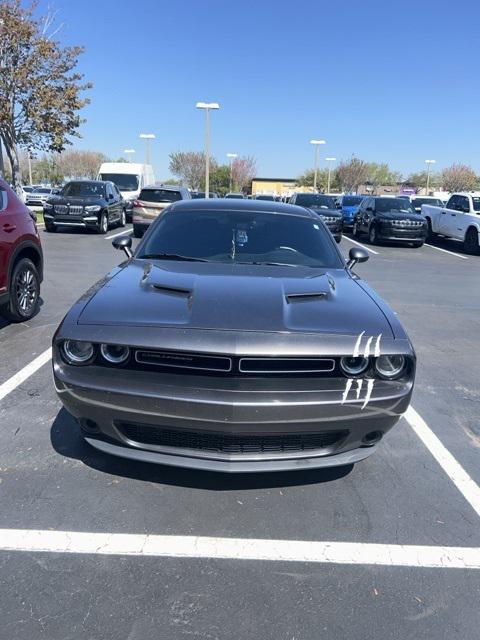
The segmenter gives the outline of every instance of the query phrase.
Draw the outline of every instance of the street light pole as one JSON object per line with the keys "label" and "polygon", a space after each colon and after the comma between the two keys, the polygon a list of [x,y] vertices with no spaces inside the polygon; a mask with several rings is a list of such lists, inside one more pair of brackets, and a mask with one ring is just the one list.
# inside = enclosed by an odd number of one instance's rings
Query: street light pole
{"label": "street light pole", "polygon": [[425,162],[427,165],[427,174],[426,193],[427,197],[428,195],[429,190],[430,172],[430,168],[433,163],[434,165],[436,161],[434,160],[425,160]]}
{"label": "street light pole", "polygon": [[329,162],[328,175],[328,180],[327,193],[330,193],[331,177],[331,164],[329,163],[336,161],[336,158],[332,157],[326,157],[325,160]]}
{"label": "street light pole", "polygon": [[315,145],[315,157],[314,180],[314,190],[316,193],[317,189],[317,176],[318,172],[319,156],[319,145],[324,144],[327,142],[324,140],[320,140],[312,139],[311,141],[310,139],[310,144]]}
{"label": "street light pole", "polygon": [[230,158],[230,175],[229,190],[230,192],[234,189],[232,189],[233,183],[233,160],[238,157],[238,154],[234,153],[226,153],[227,157]]}
{"label": "street light pole", "polygon": [[206,115],[205,124],[205,197],[209,199],[210,167],[210,109],[219,109],[219,103],[212,103],[198,102],[196,105],[197,108],[205,110],[205,117]]}
{"label": "street light pole", "polygon": [[31,157],[29,151],[28,154],[28,163],[29,177],[29,181],[30,187],[32,184],[32,174]]}
{"label": "street light pole", "polygon": [[145,140],[145,164],[150,165],[151,163],[150,142],[150,140],[155,139],[155,135],[151,133],[141,133],[139,137]]}

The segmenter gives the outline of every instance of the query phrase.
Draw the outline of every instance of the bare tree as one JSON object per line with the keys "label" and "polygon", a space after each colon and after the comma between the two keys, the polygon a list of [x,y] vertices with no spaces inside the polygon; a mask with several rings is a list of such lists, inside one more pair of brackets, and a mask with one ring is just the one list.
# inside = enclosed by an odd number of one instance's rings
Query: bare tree
{"label": "bare tree", "polygon": [[12,171],[12,183],[17,189],[19,184],[19,170],[18,145],[31,151],[37,150],[62,151],[69,142],[69,136],[78,136],[78,128],[81,122],[78,111],[88,102],[79,95],[92,85],[82,82],[83,76],[74,70],[79,56],[84,50],[80,47],[62,47],[54,38],[55,32],[52,15],[38,19],[34,16],[35,2],[25,8],[20,0],[0,0],[0,134]]}
{"label": "bare tree", "polygon": [[[197,190],[204,184],[205,176],[205,154],[202,152],[191,151],[185,152],[178,151],[170,154],[170,159],[169,168],[172,174],[180,178],[190,189]],[[217,165],[212,158],[210,162],[211,170]]]}
{"label": "bare tree", "polygon": [[234,184],[238,185],[238,188],[242,190],[246,189],[249,185],[257,172],[257,164],[256,159],[252,156],[243,156],[235,159],[232,165],[232,175]]}
{"label": "bare tree", "polygon": [[474,171],[468,166],[460,164],[454,164],[443,170],[441,176],[442,185],[445,190],[449,192],[466,191],[474,190],[478,184],[478,178]]}
{"label": "bare tree", "polygon": [[342,161],[338,166],[335,172],[335,176],[342,190],[346,192],[356,191],[361,183],[362,184],[367,180],[369,172],[369,167],[367,163],[357,158],[353,157],[348,161]]}
{"label": "bare tree", "polygon": [[64,177],[73,178],[81,178],[96,179],[100,165],[107,160],[106,156],[100,152],[85,150],[70,150],[58,155],[56,159],[56,163],[60,171]]}

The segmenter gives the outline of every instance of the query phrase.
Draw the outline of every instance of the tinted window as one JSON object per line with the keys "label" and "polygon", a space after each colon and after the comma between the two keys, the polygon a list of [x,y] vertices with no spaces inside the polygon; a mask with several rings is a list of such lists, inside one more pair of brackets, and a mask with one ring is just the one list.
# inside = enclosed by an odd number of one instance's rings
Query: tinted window
{"label": "tinted window", "polygon": [[62,192],[62,196],[87,196],[104,197],[105,193],[105,184],[98,182],[69,182],[64,188]]}
{"label": "tinted window", "polygon": [[413,198],[412,203],[413,207],[418,208],[422,206],[422,205],[426,205],[439,206],[439,207],[443,206],[442,202],[440,199],[430,198]]}
{"label": "tinted window", "polygon": [[157,220],[136,257],[140,258],[165,253],[198,258],[213,262],[230,263],[275,262],[294,266],[342,268],[343,265],[327,230],[313,219],[292,215],[252,211],[247,212],[231,210],[221,211],[192,211],[168,212]]}
{"label": "tinted window", "polygon": [[472,200],[473,206],[474,211],[480,211],[480,197],[474,196],[472,196]]}
{"label": "tinted window", "polygon": [[50,194],[52,190],[50,189],[52,188],[35,188],[34,190],[33,188],[33,193]]}
{"label": "tinted window", "polygon": [[411,204],[408,200],[397,198],[378,198],[375,202],[375,211],[378,212],[398,211],[409,212],[415,212]]}
{"label": "tinted window", "polygon": [[447,203],[447,208],[450,209],[456,209],[456,207],[458,203],[458,196],[452,195],[454,196],[451,196]]}
{"label": "tinted window", "polygon": [[295,204],[303,207],[322,208],[335,209],[335,199],[333,196],[329,196],[320,194],[297,194],[295,198]]}
{"label": "tinted window", "polygon": [[364,198],[363,196],[344,196],[342,200],[342,205],[347,206],[354,206],[360,204]]}
{"label": "tinted window", "polygon": [[0,211],[3,211],[7,206],[7,194],[5,190],[1,188],[0,189]]}
{"label": "tinted window", "polygon": [[270,195],[258,195],[260,196],[256,196],[256,200],[270,201],[274,201],[275,200],[274,196]]}
{"label": "tinted window", "polygon": [[173,202],[181,200],[181,193],[177,191],[162,189],[150,189],[143,189],[140,193],[139,200],[147,202],[153,202],[162,203]]}
{"label": "tinted window", "polygon": [[132,174],[118,174],[106,173],[100,175],[100,178],[105,181],[109,181],[114,183],[118,187],[120,191],[134,191],[138,190],[139,186],[139,176]]}
{"label": "tinted window", "polygon": [[244,198],[243,194],[227,194],[225,197],[229,199],[242,199]]}
{"label": "tinted window", "polygon": [[468,197],[464,196],[459,196],[458,209],[459,211],[463,211],[466,212],[470,210],[470,206]]}

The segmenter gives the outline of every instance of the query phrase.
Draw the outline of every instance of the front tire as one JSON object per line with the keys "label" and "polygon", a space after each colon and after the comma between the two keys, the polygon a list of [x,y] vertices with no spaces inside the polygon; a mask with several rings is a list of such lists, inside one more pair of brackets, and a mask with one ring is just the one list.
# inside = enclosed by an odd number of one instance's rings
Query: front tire
{"label": "front tire", "polygon": [[369,240],[370,244],[375,245],[379,244],[378,243],[378,238],[376,229],[374,225],[371,225],[370,229],[369,230]]}
{"label": "front tire", "polygon": [[142,238],[144,234],[143,228],[138,225],[133,224],[133,234],[135,238]]}
{"label": "front tire", "polygon": [[417,248],[421,248],[423,246],[424,242],[425,241],[417,241],[412,243],[412,247]]}
{"label": "front tire", "polygon": [[122,209],[122,210],[118,224],[119,227],[125,227],[126,223],[126,214],[125,209]]}
{"label": "front tire", "polygon": [[107,233],[108,229],[108,216],[107,212],[103,212],[101,215],[98,225],[97,230],[98,233],[103,235]]}
{"label": "front tire", "polygon": [[427,219],[427,240],[432,241],[434,238],[435,234],[433,231],[432,227],[432,223],[430,219],[428,217]]}
{"label": "front tire", "polygon": [[9,290],[9,301],[0,310],[3,315],[12,322],[22,322],[31,319],[37,312],[40,294],[40,281],[37,270],[33,262],[27,258],[21,258],[14,267],[11,278]]}
{"label": "front tire", "polygon": [[359,238],[361,234],[360,233],[356,222],[354,222],[353,225],[352,230],[352,234],[355,238]]}
{"label": "front tire", "polygon": [[467,231],[464,242],[464,249],[466,253],[473,254],[477,254],[480,252],[479,237],[478,231],[474,228],[469,228]]}
{"label": "front tire", "polygon": [[52,224],[48,223],[45,223],[45,231],[50,233],[54,233],[56,230],[56,226]]}

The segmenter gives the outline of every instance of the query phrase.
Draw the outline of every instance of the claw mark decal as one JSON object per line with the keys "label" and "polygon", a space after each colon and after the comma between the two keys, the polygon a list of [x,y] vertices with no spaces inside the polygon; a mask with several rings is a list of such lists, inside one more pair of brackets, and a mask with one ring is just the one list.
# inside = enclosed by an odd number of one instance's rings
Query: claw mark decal
{"label": "claw mark decal", "polygon": [[360,397],[360,396],[363,384],[363,380],[361,379],[357,379],[356,382],[357,382],[356,397],[358,400]]}
{"label": "claw mark decal", "polygon": [[382,334],[379,334],[376,341],[374,351],[374,355],[375,357],[379,357],[381,352],[380,351],[380,346],[381,338]]}
{"label": "claw mark decal", "polygon": [[347,379],[346,385],[342,398],[342,403],[343,405],[346,400],[353,383],[353,379],[349,379],[351,378]]}
{"label": "claw mark decal", "polygon": [[360,349],[361,340],[365,333],[365,331],[363,331],[358,337],[355,345],[353,353],[353,357],[358,357]]}
{"label": "claw mark decal", "polygon": [[373,389],[374,383],[374,379],[368,379],[367,382],[367,390],[365,399],[363,404],[361,408],[363,410],[367,405],[370,399]]}
{"label": "claw mark decal", "polygon": [[372,336],[368,338],[365,348],[364,353],[364,357],[367,358],[370,356],[370,348],[373,338]]}

